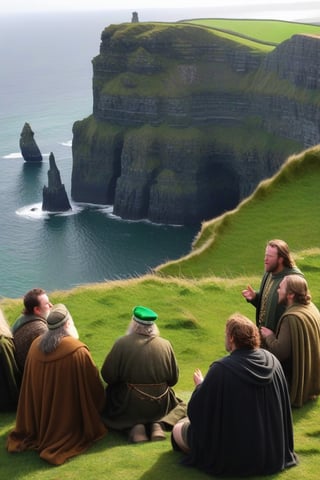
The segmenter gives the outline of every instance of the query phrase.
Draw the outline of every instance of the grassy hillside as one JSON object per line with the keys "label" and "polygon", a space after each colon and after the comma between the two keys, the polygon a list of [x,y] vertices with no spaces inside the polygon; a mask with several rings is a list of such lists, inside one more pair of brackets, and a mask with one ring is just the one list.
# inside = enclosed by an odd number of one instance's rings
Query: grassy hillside
{"label": "grassy hillside", "polygon": [[302,23],[273,20],[258,20],[228,19],[218,18],[216,19],[196,19],[183,21],[183,23],[204,26],[213,29],[260,42],[273,45],[276,45],[286,40],[295,34],[305,34],[320,35],[320,25],[315,25]]}
{"label": "grassy hillside", "polygon": [[[262,254],[267,240],[274,238],[282,238],[286,240],[302,266],[318,271],[319,250],[314,248],[319,246],[320,228],[319,216],[320,210],[320,197],[319,193],[320,173],[320,147],[316,146],[288,159],[277,174],[272,178],[261,182],[253,194],[245,200],[234,210],[202,224],[202,228],[194,242],[192,252],[185,257],[157,268],[157,272],[167,275],[192,278],[201,278],[212,276],[232,278],[240,276],[249,276],[257,273],[257,267],[263,269],[263,258]],[[310,250],[311,256],[305,259],[303,254],[304,250]]]}
{"label": "grassy hillside", "polygon": [[[195,243],[194,252],[186,259],[164,266],[154,275],[147,275],[137,279],[92,285],[64,292],[57,291],[50,294],[52,302],[65,302],[73,316],[82,340],[87,343],[99,368],[115,339],[125,332],[133,307],[139,303],[149,306],[159,313],[158,324],[162,335],[170,340],[176,353],[181,373],[176,390],[179,396],[187,401],[192,391],[192,371],[199,366],[205,373],[213,360],[224,355],[224,326],[227,318],[233,311],[239,311],[253,319],[254,308],[245,302],[240,293],[248,281],[257,287],[262,273],[265,242],[272,237],[280,237],[286,240],[294,251],[298,264],[306,274],[315,303],[320,307],[319,262],[319,179],[320,149],[316,147],[290,159],[273,179],[262,184],[252,196],[234,211],[204,224]],[[3,478],[34,480],[43,479],[55,480],[62,478],[74,480],[82,476],[89,480],[99,478],[142,480],[160,480],[164,478],[205,479],[209,477],[194,470],[187,469],[179,464],[182,455],[171,450],[169,434],[166,441],[139,445],[128,445],[124,437],[112,432],[85,454],[77,457],[60,467],[53,467],[40,460],[35,451],[10,455],[5,450],[6,436],[14,424],[15,414],[0,414],[0,459]],[[274,479],[299,480],[303,478],[318,480],[318,468],[320,460],[320,437],[319,430],[320,400],[294,411],[295,447],[300,459],[300,465],[286,472],[268,478]],[[21,310],[21,300],[3,299],[0,304],[11,324]]]}

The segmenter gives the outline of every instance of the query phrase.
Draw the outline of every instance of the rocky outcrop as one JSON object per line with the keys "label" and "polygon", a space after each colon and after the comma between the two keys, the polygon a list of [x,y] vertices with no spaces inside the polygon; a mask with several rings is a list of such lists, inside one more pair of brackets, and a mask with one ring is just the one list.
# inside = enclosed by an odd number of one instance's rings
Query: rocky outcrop
{"label": "rocky outcrop", "polygon": [[93,115],[73,125],[73,151],[72,196],[76,201],[114,205],[114,214],[129,219],[147,218],[158,223],[192,224],[211,218],[235,206],[255,189],[261,180],[274,174],[290,154],[320,142],[320,115],[316,99],[320,65],[318,61],[320,42],[318,38],[298,34],[268,53],[235,41],[213,31],[181,24],[139,24],[113,25],[105,29],[101,38],[100,54],[93,59]]}
{"label": "rocky outcrop", "polygon": [[34,134],[29,123],[25,123],[20,135],[20,139],[19,143],[21,152],[23,157],[26,162],[42,162],[42,156],[40,150],[37,145],[34,139]]}
{"label": "rocky outcrop", "polygon": [[282,43],[273,51],[266,56],[263,66],[265,70],[273,72],[282,79],[287,80],[296,87],[309,90],[315,90],[320,88],[320,36],[308,35],[297,34]]}
{"label": "rocky outcrop", "polygon": [[46,186],[43,187],[43,195],[42,210],[50,212],[62,212],[67,211],[72,209],[70,204],[68,198],[65,188],[61,181],[60,173],[56,165],[55,159],[53,153],[51,152],[49,157],[49,161],[50,167],[48,171],[48,187]]}

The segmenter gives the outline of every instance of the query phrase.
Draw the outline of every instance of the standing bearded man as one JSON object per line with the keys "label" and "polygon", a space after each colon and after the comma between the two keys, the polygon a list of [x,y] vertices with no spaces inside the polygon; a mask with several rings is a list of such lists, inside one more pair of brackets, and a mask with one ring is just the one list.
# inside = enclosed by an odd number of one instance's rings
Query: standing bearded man
{"label": "standing bearded man", "polygon": [[283,305],[278,303],[278,297],[277,290],[282,279],[287,275],[296,274],[303,276],[302,272],[296,267],[288,246],[283,240],[276,239],[268,242],[266,247],[264,260],[265,268],[265,272],[262,279],[259,291],[255,291],[249,284],[246,290],[241,291],[244,298],[256,308],[256,323],[258,327],[265,326],[275,332],[277,324],[285,308]]}
{"label": "standing bearded man", "polygon": [[106,434],[106,428],[101,419],[100,413],[103,409],[105,400],[104,388],[100,379],[98,370],[94,364],[87,346],[78,340],[78,333],[70,313],[63,304],[57,304],[52,309],[47,319],[48,327],[48,332],[34,340],[28,353],[17,410],[16,425],[14,430],[8,435],[7,448],[9,452],[20,452],[26,450],[35,450],[39,452],[41,458],[55,465],[60,465],[70,458],[81,453]]}

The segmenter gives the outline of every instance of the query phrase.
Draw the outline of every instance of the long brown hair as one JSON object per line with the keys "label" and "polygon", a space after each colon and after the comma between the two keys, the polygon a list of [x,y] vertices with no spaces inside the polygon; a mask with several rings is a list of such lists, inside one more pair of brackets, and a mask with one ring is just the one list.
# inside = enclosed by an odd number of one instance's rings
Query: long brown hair
{"label": "long brown hair", "polygon": [[311,300],[311,296],[308,290],[308,286],[307,282],[304,278],[299,275],[289,275],[285,277],[286,279],[286,293],[290,295],[290,293],[294,295],[294,302],[305,305],[309,304]]}
{"label": "long brown hair", "polygon": [[284,267],[288,268],[292,268],[296,265],[295,264],[294,260],[289,250],[289,248],[286,242],[282,240],[278,239],[273,239],[275,240],[270,240],[267,245],[268,246],[272,247],[277,249],[278,255],[278,256],[283,258],[283,263]]}

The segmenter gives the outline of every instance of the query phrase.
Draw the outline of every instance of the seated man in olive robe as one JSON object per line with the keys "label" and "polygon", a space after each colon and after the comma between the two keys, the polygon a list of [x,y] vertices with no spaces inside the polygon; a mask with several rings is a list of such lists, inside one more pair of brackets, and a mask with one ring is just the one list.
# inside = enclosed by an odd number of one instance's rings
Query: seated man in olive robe
{"label": "seated man in olive robe", "polygon": [[306,280],[298,275],[285,276],[281,282],[278,291],[279,303],[285,305],[286,309],[280,319],[276,332],[264,327],[260,330],[267,349],[273,353],[281,362],[289,387],[291,406],[300,407],[308,401],[316,398],[320,393],[320,314],[316,305],[312,303]]}
{"label": "seated man in olive robe", "polygon": [[9,411],[13,411],[16,409],[18,400],[21,377],[21,373],[18,367],[15,356],[15,348],[10,327],[5,318],[1,309],[0,310],[0,412]]}
{"label": "seated man in olive robe", "polygon": [[107,426],[116,430],[129,431],[129,441],[135,443],[165,439],[165,434],[162,427],[170,429],[186,412],[186,405],[176,397],[172,387],[178,382],[179,370],[173,349],[168,340],[160,337],[158,328],[155,323],[158,314],[148,308],[139,306],[134,308],[132,318],[126,335],[118,339],[106,357],[101,370],[102,377],[108,385],[106,391],[106,407],[104,416]]}

